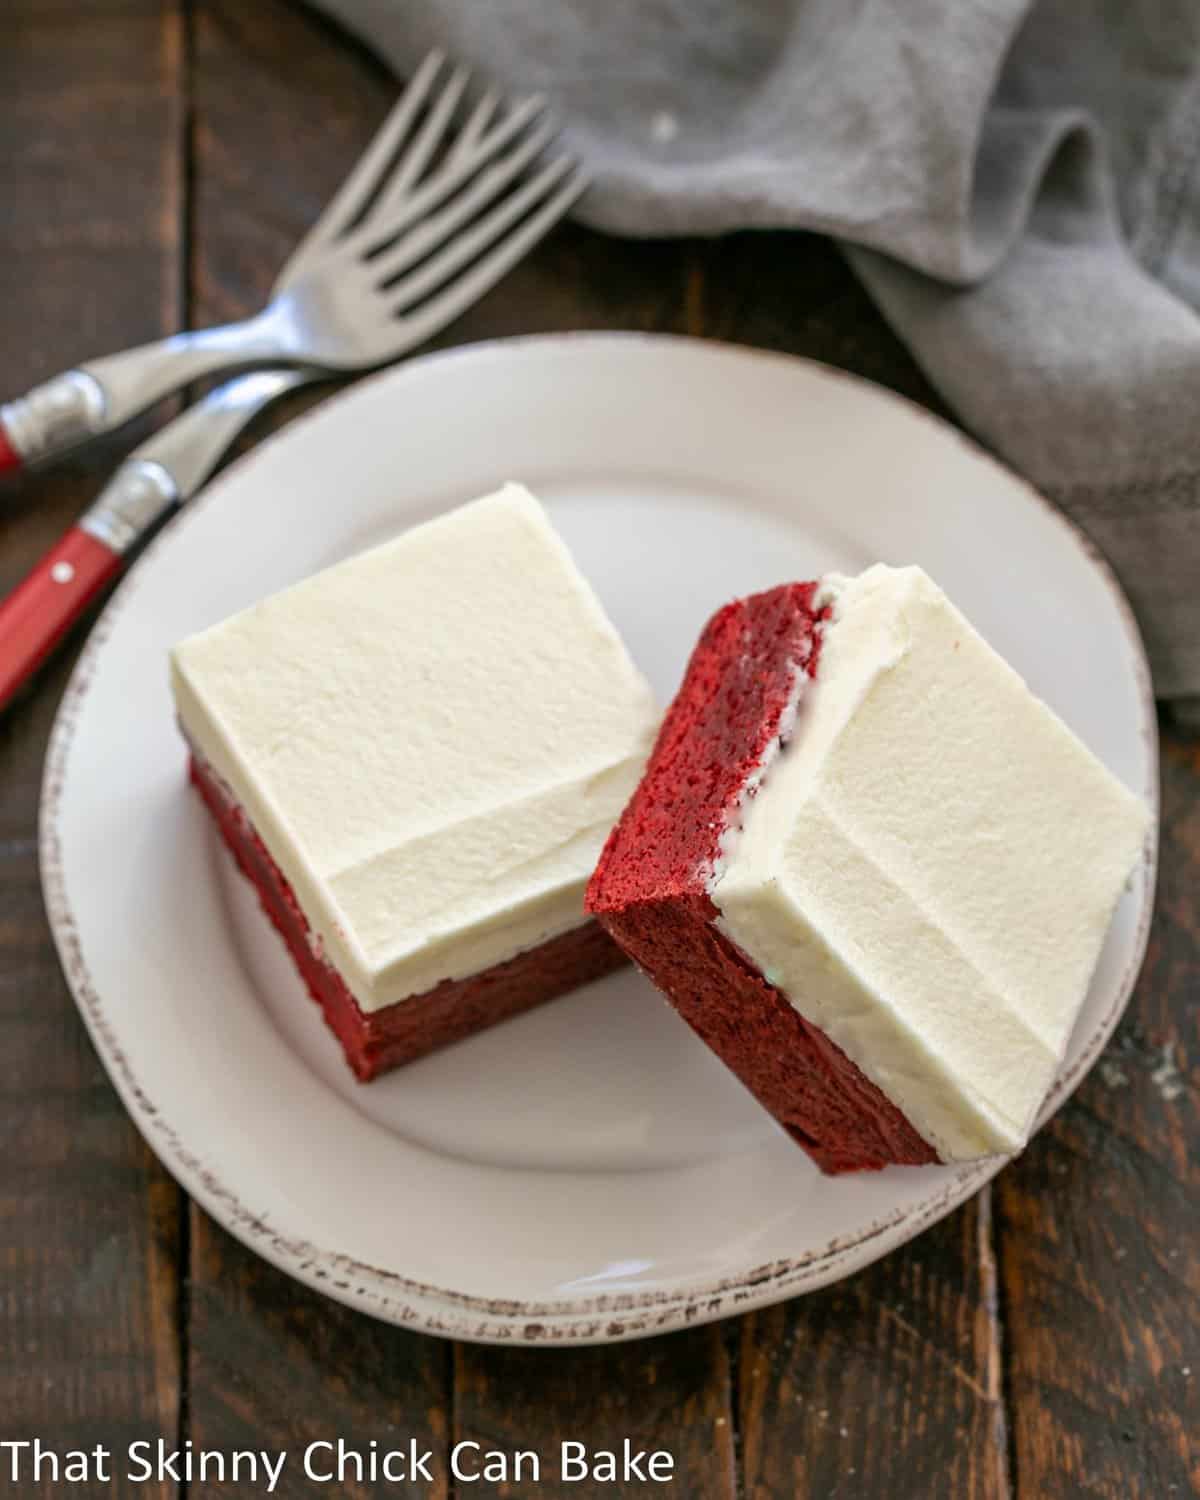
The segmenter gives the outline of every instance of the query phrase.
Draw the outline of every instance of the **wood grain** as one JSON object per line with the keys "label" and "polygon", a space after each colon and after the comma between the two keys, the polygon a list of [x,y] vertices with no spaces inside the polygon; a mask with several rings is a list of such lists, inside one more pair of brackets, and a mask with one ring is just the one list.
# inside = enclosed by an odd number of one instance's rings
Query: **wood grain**
{"label": "wood grain", "polygon": [[[188,1435],[199,1451],[288,1453],[288,1460],[274,1494],[282,1500],[306,1500],[323,1489],[304,1474],[304,1454],[310,1445],[343,1440],[365,1460],[361,1473],[353,1457],[346,1460],[345,1479],[325,1491],[350,1500],[381,1496],[443,1500],[448,1493],[446,1459],[450,1384],[450,1345],[370,1320],[296,1284],[247,1251],[193,1208],[189,1319]],[[370,1478],[372,1443],[380,1456],[391,1449],[407,1455],[410,1440],[420,1452],[432,1452],[434,1482]],[[231,1490],[215,1476],[191,1483],[188,1500],[222,1500]],[[315,1474],[334,1474],[338,1455],[325,1448],[314,1450]]]}
{"label": "wood grain", "polygon": [[1198,1018],[1200,994],[1200,745],[1173,736],[1167,739],[1162,762],[1163,815],[1159,897],[1147,962],[1124,1022],[1105,1056],[1077,1094],[998,1183],[998,1224],[1013,1403],[1017,1494],[1039,1500],[1084,1496],[1118,1500],[1141,1494],[1161,1500],[1200,1493],[1200,1157]]}
{"label": "wood grain", "polygon": [[[521,1497],[534,1493],[542,1500],[599,1495],[631,1498],[673,1492],[697,1500],[733,1500],[737,1490],[729,1368],[720,1329],[709,1327],[634,1344],[562,1351],[455,1346],[454,1442],[478,1444],[464,1459],[475,1473],[483,1473],[486,1453],[529,1450],[542,1458],[537,1487],[514,1479],[471,1482],[469,1494]],[[562,1440],[585,1444],[595,1478],[585,1479],[562,1463]],[[653,1482],[647,1464],[654,1451],[672,1456],[671,1482]],[[626,1440],[644,1457],[637,1472],[624,1469]],[[614,1483],[602,1479],[605,1451],[619,1460]],[[577,1463],[582,1455],[571,1449],[569,1454]]]}
{"label": "wood grain", "polygon": [[863,1500],[896,1496],[953,1496],[955,1500],[1006,1500],[1009,1494],[1008,1440],[990,1232],[990,1200],[986,1189],[980,1198],[868,1270],[832,1288],[746,1318],[741,1327],[739,1412],[746,1500],[771,1500],[788,1494],[806,1500]]}
{"label": "wood grain", "polygon": [[909,353],[883,321],[833,242],[812,234],[742,232],[716,240],[691,242],[686,275],[686,317],[681,331],[812,358],[876,382],[945,416],[946,408]]}
{"label": "wood grain", "polygon": [[[41,1437],[58,1447],[122,1446],[135,1437],[176,1434],[178,1406],[178,1191],[138,1138],[94,1055],[62,979],[41,910],[35,847],[37,795],[46,736],[68,664],[62,660],[0,723],[0,1423],[5,1437]],[[0,392],[13,395],[87,354],[173,329],[181,313],[179,208],[182,176],[182,23],[171,0],[100,0],[81,26],[76,7],[36,0],[6,0],[0,57],[0,282]],[[0,488],[0,588],[7,589],[84,507],[120,445],[114,442],[55,471]],[[48,1476],[13,1489],[22,1495],[62,1494]],[[125,1493],[115,1482],[73,1487],[80,1496]],[[175,1487],[147,1485],[139,1493],[165,1498]]]}

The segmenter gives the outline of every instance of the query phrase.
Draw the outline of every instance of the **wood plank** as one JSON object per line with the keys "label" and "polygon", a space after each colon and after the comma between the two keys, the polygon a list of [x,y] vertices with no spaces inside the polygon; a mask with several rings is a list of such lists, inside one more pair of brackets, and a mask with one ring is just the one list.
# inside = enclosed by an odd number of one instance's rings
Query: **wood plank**
{"label": "wood plank", "polygon": [[[729,1368],[720,1328],[708,1327],[632,1344],[558,1351],[456,1345],[455,1353],[454,1442],[479,1446],[461,1451],[465,1473],[485,1475],[489,1450],[511,1455],[522,1449],[539,1456],[540,1466],[503,1481],[480,1478],[470,1483],[469,1494],[501,1496],[537,1495],[542,1500],[584,1496],[642,1497],[659,1492],[683,1494],[691,1500],[732,1500],[737,1493]],[[564,1464],[563,1441],[586,1445],[590,1475]],[[660,1460],[659,1475],[670,1473],[670,1481],[652,1481],[651,1456],[657,1452],[671,1456],[670,1470]],[[638,1472],[624,1469],[626,1442],[642,1457]],[[606,1479],[604,1452],[617,1456],[616,1480]],[[572,1448],[564,1456],[577,1466],[582,1455]]]}
{"label": "wood plank", "polygon": [[[60,973],[41,911],[35,849],[37,796],[46,737],[68,665],[64,660],[0,724],[0,1056],[0,1267],[0,1406],[5,1438],[39,1435],[60,1448],[114,1445],[177,1428],[179,1372],[177,1325],[179,1193],[135,1133],[90,1046]],[[82,26],[77,7],[36,0],[7,0],[0,57],[0,197],[9,211],[0,218],[0,392],[14,395],[85,356],[174,329],[181,314],[178,222],[183,165],[182,24],[176,0],[97,0]],[[7,589],[77,514],[100,484],[120,444],[114,443],[0,491],[0,588]],[[21,1495],[60,1494],[47,1477],[18,1485]],[[124,1492],[96,1482],[72,1489],[84,1496]],[[175,1486],[146,1485],[139,1493],[165,1498]]]}
{"label": "wood plank", "polygon": [[[343,1480],[328,1489],[342,1500],[408,1496],[422,1500],[443,1500],[449,1493],[446,1458],[450,1387],[449,1344],[387,1326],[332,1302],[283,1276],[220,1230],[193,1206],[189,1322],[189,1406],[187,1434],[197,1449],[231,1455],[239,1451],[289,1455],[274,1493],[278,1500],[307,1500],[323,1488],[305,1473],[304,1458],[309,1446],[341,1440],[365,1457],[363,1471],[349,1458]],[[371,1478],[369,1459],[373,1441],[380,1455],[393,1448],[407,1456],[410,1439],[420,1453],[433,1453],[428,1469],[434,1480]],[[223,1481],[215,1468],[207,1479],[193,1478],[188,1500],[223,1500],[230,1492],[230,1471]],[[314,1476],[335,1474],[338,1455],[320,1447],[312,1454]]]}
{"label": "wood plank", "polygon": [[196,324],[241,318],[264,304],[279,267],[316,218],[384,116],[396,89],[389,74],[341,34],[289,0],[265,0],[250,7],[234,0],[213,0],[195,7],[193,19],[194,151],[191,211],[191,312]]}
{"label": "wood plank", "polygon": [[1108,1052],[1071,1101],[998,1183],[998,1222],[1006,1326],[1010,1350],[1017,1495],[1032,1500],[1074,1497],[1184,1496],[1200,1493],[1200,1344],[1196,1314],[1200,1301],[1200,1171],[1196,1003],[1200,995],[1200,742],[1167,732],[1162,763],[1163,813],[1159,896],[1147,962],[1124,1022]]}
{"label": "wood plank", "polygon": [[811,234],[742,232],[709,242],[691,243],[686,289],[687,309],[683,331],[811,358],[876,382],[944,416],[948,410],[904,346],[883,321],[842,255],[830,240]]}
{"label": "wood plank", "polygon": [[1007,1436],[991,1249],[990,1202],[987,1189],[981,1197],[866,1271],[826,1290],[747,1317],[742,1323],[739,1412],[746,1500],[772,1500],[785,1494],[806,1500],[888,1500],[897,1495],[952,1496],[960,1500],[1005,1500],[1009,1494]]}

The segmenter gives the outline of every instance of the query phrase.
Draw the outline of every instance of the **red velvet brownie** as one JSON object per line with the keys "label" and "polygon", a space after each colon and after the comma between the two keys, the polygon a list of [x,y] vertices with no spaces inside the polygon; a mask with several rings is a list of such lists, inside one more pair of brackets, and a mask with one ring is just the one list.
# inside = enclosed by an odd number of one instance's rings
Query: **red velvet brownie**
{"label": "red velvet brownie", "polygon": [[875,568],[860,577],[788,585],[729,604],[705,628],[637,790],[608,841],[588,889],[587,906],[784,1129],[829,1173],[974,1157],[1020,1146],[1062,1055],[1120,890],[1142,845],[1146,811],[1028,690],[919,570]]}
{"label": "red velvet brownie", "polygon": [[532,495],[512,485],[281,592],[180,644],[172,655],[172,682],[194,783],[360,1080],[366,1080],[605,974],[624,960],[618,946],[582,911],[585,882],[613,821],[635,785],[658,720],[652,698],[600,605]]}
{"label": "red velvet brownie", "polygon": [[586,922],[467,978],[441,981],[425,993],[364,1013],[336,968],[325,959],[291,888],[242,809],[209,766],[193,754],[189,761],[190,778],[216,822],[242,873],[256,888],[262,908],[284,941],[312,999],[317,1002],[356,1076],[363,1082],[604,976],[626,962],[623,953],[596,921]]}

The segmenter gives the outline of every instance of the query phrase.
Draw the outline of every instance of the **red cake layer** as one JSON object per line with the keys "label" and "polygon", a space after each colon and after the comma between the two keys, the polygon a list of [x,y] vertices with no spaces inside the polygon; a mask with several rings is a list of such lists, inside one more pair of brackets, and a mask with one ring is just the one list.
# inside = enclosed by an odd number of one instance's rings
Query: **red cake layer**
{"label": "red cake layer", "polygon": [[728,605],[709,622],[692,656],[683,684],[665,719],[642,781],[609,839],[588,889],[586,904],[630,956],[664,991],[681,1015],[824,1170],[832,1173],[935,1161],[937,1155],[896,1106],[822,1032],[805,1021],[790,1002],[717,930],[707,882],[746,783],[782,730],[798,672],[817,676],[823,613],[814,609],[815,583],[784,586]]}
{"label": "red cake layer", "polygon": [[311,994],[338,1039],[355,1074],[362,1082],[509,1018],[613,971],[624,962],[624,955],[599,924],[590,921],[496,966],[461,980],[445,980],[424,993],[372,1012],[363,1012],[337,971],[313,950],[309,926],[288,883],[242,809],[199,757],[192,755],[189,773],[242,871],[257,890],[263,908],[283,938]]}

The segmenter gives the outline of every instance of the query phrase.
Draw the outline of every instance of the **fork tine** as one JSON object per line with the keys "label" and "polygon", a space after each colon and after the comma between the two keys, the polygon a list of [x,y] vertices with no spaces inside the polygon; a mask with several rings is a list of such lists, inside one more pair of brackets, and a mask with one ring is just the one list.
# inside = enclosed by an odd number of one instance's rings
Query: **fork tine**
{"label": "fork tine", "polygon": [[405,335],[405,347],[414,347],[437,333],[479,299],[533,248],[563,216],[588,185],[587,174],[579,168],[559,191],[495,248],[493,252],[414,315],[402,317],[401,321]]}
{"label": "fork tine", "polygon": [[[389,303],[395,313],[404,316],[404,309],[449,280],[455,271],[468,264],[499,239],[491,254],[477,264],[425,308],[404,319],[406,326],[419,331],[432,317],[431,329],[438,328],[481,295],[558,221],[586,186],[586,175],[577,168],[564,186],[533,213],[529,212],[575,165],[573,159],[564,156],[553,162],[429,264],[406,277],[390,290]],[[504,239],[500,237],[515,223],[518,227]]]}
{"label": "fork tine", "polygon": [[517,105],[481,137],[476,147],[463,153],[461,159],[447,162],[410,193],[393,181],[387,184],[366,220],[355,232],[354,240],[361,254],[367,256],[384,248],[413,224],[436,208],[494,156],[513,140],[543,112],[546,102],[539,96],[530,96]]}
{"label": "fork tine", "polygon": [[280,274],[281,281],[290,272],[305,253],[319,245],[331,243],[347,231],[367,204],[421,108],[445,59],[441,51],[433,51],[426,56],[414,74],[409,84],[351,173],[291,256]]}
{"label": "fork tine", "polygon": [[398,164],[380,198],[385,201],[393,197],[403,197],[420,179],[434,153],[442,142],[468,83],[469,71],[460,65],[454,71],[428,115],[412,144]]}
{"label": "fork tine", "polygon": [[554,130],[549,122],[542,122],[512,151],[474,178],[441,212],[430,215],[419,222],[398,241],[371,262],[369,268],[381,289],[407,268],[435,250],[459,227],[469,222],[491,202],[533,162],[553,137]]}
{"label": "fork tine", "polygon": [[500,98],[498,91],[490,88],[481,98],[472,112],[448,159],[447,165],[453,165],[463,161],[478,144],[499,106]]}

